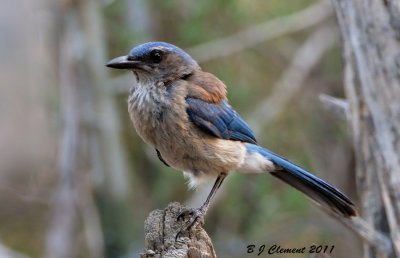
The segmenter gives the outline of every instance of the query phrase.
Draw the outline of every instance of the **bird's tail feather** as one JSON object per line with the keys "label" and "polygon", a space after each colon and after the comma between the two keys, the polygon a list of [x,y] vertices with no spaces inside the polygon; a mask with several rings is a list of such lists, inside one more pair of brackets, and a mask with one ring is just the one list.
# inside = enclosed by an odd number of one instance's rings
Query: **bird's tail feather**
{"label": "bird's tail feather", "polygon": [[256,145],[252,145],[258,149],[256,151],[274,163],[276,170],[270,173],[274,176],[294,187],[308,196],[318,204],[331,209],[333,211],[347,217],[356,216],[357,214],[354,203],[346,196],[337,189],[332,186],[321,179],[315,176],[298,166],[270,151]]}

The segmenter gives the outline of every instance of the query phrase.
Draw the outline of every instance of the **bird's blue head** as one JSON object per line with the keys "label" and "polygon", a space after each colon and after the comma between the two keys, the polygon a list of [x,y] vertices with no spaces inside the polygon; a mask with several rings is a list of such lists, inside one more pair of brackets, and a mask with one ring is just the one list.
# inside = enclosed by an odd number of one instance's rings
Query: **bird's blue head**
{"label": "bird's blue head", "polygon": [[111,68],[133,70],[137,76],[143,74],[146,76],[158,81],[164,81],[179,78],[190,74],[195,70],[200,68],[195,60],[191,56],[181,49],[171,44],[163,42],[148,42],[135,47],[130,51],[128,55],[115,58],[109,61],[106,66]]}

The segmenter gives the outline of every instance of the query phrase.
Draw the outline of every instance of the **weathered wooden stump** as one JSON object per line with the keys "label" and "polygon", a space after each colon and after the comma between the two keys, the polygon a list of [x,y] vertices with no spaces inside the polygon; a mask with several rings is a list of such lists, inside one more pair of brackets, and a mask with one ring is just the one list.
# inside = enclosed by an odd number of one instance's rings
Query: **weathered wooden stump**
{"label": "weathered wooden stump", "polygon": [[155,210],[151,212],[145,222],[144,228],[145,232],[145,249],[140,258],[157,258],[161,257],[166,258],[217,258],[211,240],[200,224],[198,227],[192,229],[188,236],[180,236],[177,240],[176,237],[179,231],[186,225],[184,221],[177,221],[177,217],[187,208],[182,206],[176,202],[172,202],[163,210]]}

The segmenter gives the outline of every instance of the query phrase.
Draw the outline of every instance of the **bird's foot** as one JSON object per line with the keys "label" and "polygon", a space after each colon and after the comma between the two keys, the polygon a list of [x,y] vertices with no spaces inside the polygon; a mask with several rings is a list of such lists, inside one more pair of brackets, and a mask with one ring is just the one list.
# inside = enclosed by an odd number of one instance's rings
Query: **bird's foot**
{"label": "bird's foot", "polygon": [[204,224],[205,210],[201,208],[197,208],[199,209],[189,209],[182,212],[180,214],[177,218],[177,221],[187,221],[186,225],[178,232],[175,238],[175,240],[185,235],[190,233],[192,229],[195,229],[198,225],[202,225]]}

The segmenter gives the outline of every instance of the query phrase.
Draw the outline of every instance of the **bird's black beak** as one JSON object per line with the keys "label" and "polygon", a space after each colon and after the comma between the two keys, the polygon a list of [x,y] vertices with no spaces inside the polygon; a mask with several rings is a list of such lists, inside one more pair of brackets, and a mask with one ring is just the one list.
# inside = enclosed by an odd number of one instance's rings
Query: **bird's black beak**
{"label": "bird's black beak", "polygon": [[121,57],[117,57],[109,61],[106,65],[108,67],[116,69],[133,69],[138,68],[138,65],[140,65],[141,61],[129,60],[129,56],[119,56]]}

